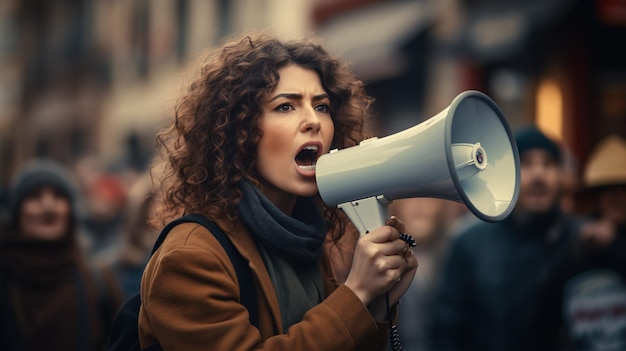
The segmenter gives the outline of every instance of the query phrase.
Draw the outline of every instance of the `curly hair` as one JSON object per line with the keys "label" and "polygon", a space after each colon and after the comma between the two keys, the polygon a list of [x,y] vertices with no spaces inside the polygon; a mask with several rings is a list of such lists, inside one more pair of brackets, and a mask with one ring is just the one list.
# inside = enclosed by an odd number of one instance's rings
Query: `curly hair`
{"label": "curly hair", "polygon": [[[366,94],[363,82],[357,79],[345,61],[331,55],[322,45],[318,38],[310,37],[301,40],[282,41],[266,33],[247,34],[239,39],[226,42],[220,49],[211,51],[184,95],[178,99],[172,125],[161,131],[157,137],[159,153],[152,166],[153,171],[158,169],[160,204],[158,215],[152,222],[162,224],[184,213],[201,213],[213,218],[225,217],[234,222],[237,217],[236,205],[243,197],[236,184],[243,179],[248,179],[258,185],[257,160],[257,147],[262,136],[258,123],[264,103],[279,81],[279,69],[292,64],[316,71],[330,99],[330,108],[335,130],[333,138],[333,148],[343,148],[355,145],[368,136],[365,130],[365,120],[373,99]],[[335,228],[339,218],[337,210],[326,207],[319,201],[324,209],[326,220]]]}

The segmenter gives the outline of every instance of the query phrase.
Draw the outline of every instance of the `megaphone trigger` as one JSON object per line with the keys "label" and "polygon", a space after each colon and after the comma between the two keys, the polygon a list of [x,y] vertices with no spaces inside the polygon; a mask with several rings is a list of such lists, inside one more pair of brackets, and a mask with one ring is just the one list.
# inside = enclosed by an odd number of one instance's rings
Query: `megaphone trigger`
{"label": "megaphone trigger", "polygon": [[370,230],[382,226],[387,218],[389,218],[389,209],[388,205],[392,203],[383,196],[373,196],[375,197],[370,197],[338,204],[338,208],[344,212],[362,235],[366,234]]}

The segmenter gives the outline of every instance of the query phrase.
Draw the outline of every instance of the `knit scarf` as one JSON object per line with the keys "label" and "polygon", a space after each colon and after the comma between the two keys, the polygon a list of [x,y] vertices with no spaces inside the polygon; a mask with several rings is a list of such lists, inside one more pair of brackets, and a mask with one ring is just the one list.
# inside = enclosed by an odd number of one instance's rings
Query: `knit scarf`
{"label": "knit scarf", "polygon": [[252,232],[256,239],[267,249],[280,255],[292,263],[313,262],[318,260],[322,252],[326,231],[326,225],[323,217],[310,197],[299,197],[294,208],[294,212],[291,217],[282,212],[272,203],[255,187],[247,181],[242,181],[239,186],[243,193],[243,199],[238,205],[238,209],[241,219]]}
{"label": "knit scarf", "polygon": [[65,283],[74,279],[75,268],[79,259],[79,252],[77,244],[73,239],[67,237],[54,241],[46,241],[30,239],[16,235],[0,238],[0,264],[8,278],[15,280],[21,285],[41,290],[53,289]]}
{"label": "knit scarf", "polygon": [[270,202],[260,191],[247,182],[241,182],[241,188],[244,195],[243,199],[238,206],[241,219],[250,230],[259,244],[260,252],[271,279],[279,304],[283,328],[284,332],[291,326],[301,321],[306,312],[322,301],[324,289],[321,271],[317,261],[322,253],[322,246],[326,232],[323,218],[316,208],[311,198],[299,198],[294,209],[293,217],[287,216]]}
{"label": "knit scarf", "polygon": [[4,338],[13,340],[20,339],[25,349],[68,350],[82,348],[92,341],[91,336],[81,332],[81,328],[97,334],[89,319],[82,318],[92,313],[83,310],[86,306],[79,302],[86,299],[85,282],[79,287],[76,282],[80,273],[81,262],[78,245],[74,239],[67,237],[57,241],[40,241],[14,236],[0,239],[0,267],[3,277],[3,293],[8,299],[2,303],[10,307],[11,318],[17,333],[13,335],[3,335]]}

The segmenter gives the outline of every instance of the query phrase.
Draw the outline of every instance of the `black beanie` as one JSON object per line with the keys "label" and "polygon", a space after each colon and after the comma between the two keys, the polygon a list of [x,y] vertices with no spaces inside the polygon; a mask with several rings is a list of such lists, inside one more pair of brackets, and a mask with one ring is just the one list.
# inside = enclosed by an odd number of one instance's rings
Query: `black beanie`
{"label": "black beanie", "polygon": [[527,126],[516,130],[515,136],[520,156],[525,152],[532,149],[540,149],[544,150],[553,157],[556,162],[561,163],[561,152],[559,146],[554,141],[549,138],[536,127],[534,126]]}
{"label": "black beanie", "polygon": [[8,218],[12,225],[16,223],[20,205],[26,197],[44,186],[48,186],[52,187],[69,199],[72,206],[74,220],[76,217],[77,205],[76,207],[77,195],[76,181],[73,176],[67,168],[58,162],[51,159],[36,159],[29,162],[15,174],[8,190]]}

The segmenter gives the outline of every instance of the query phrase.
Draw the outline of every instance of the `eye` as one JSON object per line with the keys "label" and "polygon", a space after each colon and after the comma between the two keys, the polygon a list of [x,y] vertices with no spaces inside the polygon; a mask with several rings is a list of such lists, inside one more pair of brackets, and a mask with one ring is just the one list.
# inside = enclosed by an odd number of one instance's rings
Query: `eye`
{"label": "eye", "polygon": [[278,112],[288,112],[294,110],[294,108],[292,104],[290,103],[284,103],[279,105],[278,105],[274,110]]}
{"label": "eye", "polygon": [[319,104],[321,105],[316,105],[315,108],[316,111],[324,113],[329,113],[330,111],[330,106],[326,104]]}
{"label": "eye", "polygon": [[25,199],[30,200],[34,200],[42,197],[44,193],[45,189],[45,187],[43,187],[34,190],[28,193],[25,197]]}

